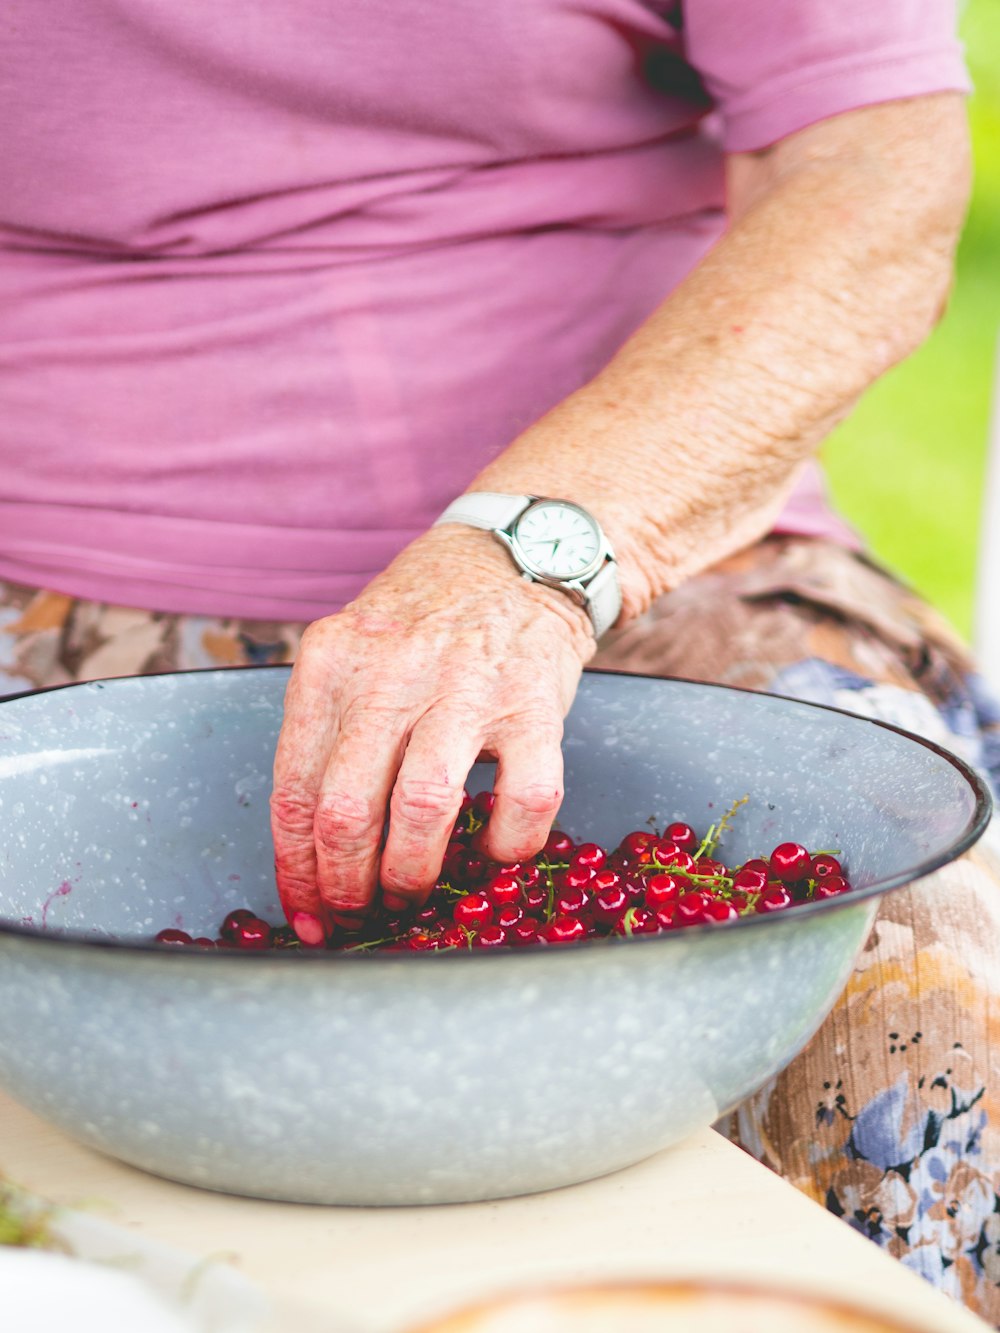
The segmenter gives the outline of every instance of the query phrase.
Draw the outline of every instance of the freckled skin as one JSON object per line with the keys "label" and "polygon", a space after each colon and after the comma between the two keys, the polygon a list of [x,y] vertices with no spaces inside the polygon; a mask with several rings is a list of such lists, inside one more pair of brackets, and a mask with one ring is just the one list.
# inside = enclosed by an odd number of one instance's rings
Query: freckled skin
{"label": "freckled skin", "polygon": [[[873,380],[920,344],[943,310],[968,189],[969,155],[962,97],[945,93],[857,110],[810,127],[763,152],[735,155],[727,161],[729,232],[598,375],[512,442],[477,478],[470,489],[557,496],[578,502],[598,516],[619,558],[626,620],[643,612],[653,598],[765,535],[779,512],[801,464]],[[566,595],[521,580],[491,534],[449,525],[420,536],[342,612],[309,627],[293,672],[276,760],[272,813],[278,885],[286,913],[308,912],[329,927],[332,914],[366,912],[382,879],[390,907],[425,899],[439,870],[469,768],[481,752],[498,757],[498,797],[486,850],[500,862],[524,859],[540,849],[561,800],[561,729],[583,666],[596,649],[586,616]]]}
{"label": "freckled skin", "polygon": [[[586,615],[561,593],[511,577],[509,557],[487,534],[456,526],[435,529],[408,548],[345,612],[310,626],[288,689],[285,722],[279,743],[272,808],[275,826],[276,870],[286,914],[307,913],[329,923],[333,913],[364,912],[378,877],[390,911],[424,899],[437,877],[460,806],[466,774],[481,752],[500,759],[487,851],[505,864],[535,853],[544,842],[562,797],[561,725],[594,642]],[[409,629],[387,635],[383,626],[409,618]],[[391,827],[383,849],[380,845],[386,803]]]}

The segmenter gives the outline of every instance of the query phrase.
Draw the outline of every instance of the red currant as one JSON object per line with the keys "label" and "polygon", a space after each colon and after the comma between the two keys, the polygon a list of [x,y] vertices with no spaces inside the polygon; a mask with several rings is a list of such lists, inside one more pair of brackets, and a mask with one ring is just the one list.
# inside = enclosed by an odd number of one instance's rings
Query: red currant
{"label": "red currant", "polygon": [[167,928],[159,932],[155,937],[155,942],[163,944],[181,946],[191,945],[194,941],[190,934],[180,929]]}
{"label": "red currant", "polygon": [[792,900],[786,885],[772,880],[760,895],[756,904],[756,911],[762,914],[785,909],[790,905]]}
{"label": "red currant", "polygon": [[563,832],[553,829],[546,840],[543,849],[543,856],[550,861],[567,861],[574,850],[574,844],[571,838]]}
{"label": "red currant", "polygon": [[691,874],[695,869],[695,864],[694,859],[687,851],[679,851],[669,858],[668,869],[672,871],[684,874]]}
{"label": "red currant", "polygon": [[628,878],[623,881],[623,887],[628,895],[631,906],[643,906],[645,901],[646,883],[644,879],[636,877],[637,878]]}
{"label": "red currant", "polygon": [[487,925],[477,932],[472,941],[472,948],[489,948],[500,947],[508,943],[507,931],[497,925]]}
{"label": "red currant", "polygon": [[607,852],[597,844],[593,843],[578,844],[572,855],[570,863],[570,868],[577,866],[584,868],[593,873],[602,868],[607,860]]}
{"label": "red currant", "polygon": [[537,922],[530,918],[526,917],[508,929],[507,938],[508,943],[515,946],[523,946],[535,944],[539,938],[539,927]]}
{"label": "red currant", "polygon": [[745,862],[741,869],[757,871],[762,872],[766,877],[770,877],[770,867],[766,859],[760,858],[754,858]]}
{"label": "red currant", "polygon": [[646,831],[633,831],[623,838],[617,849],[627,857],[635,858],[655,841],[655,835]]}
{"label": "red currant", "polygon": [[815,899],[823,899],[837,896],[849,890],[850,886],[845,877],[838,875],[829,875],[818,880],[816,885],[815,894]]}
{"label": "red currant", "polygon": [[628,910],[614,927],[615,934],[628,935],[659,933],[660,926],[655,913],[641,907],[636,907]]}
{"label": "red currant", "polygon": [[230,911],[224,919],[220,928],[220,935],[226,938],[234,937],[239,926],[244,922],[254,919],[255,914],[248,909],[243,908]]}
{"label": "red currant", "polygon": [[495,794],[491,791],[481,791],[472,797],[471,808],[477,817],[487,820],[491,814],[495,804]]}
{"label": "red currant", "polygon": [[529,912],[537,913],[546,907],[548,899],[548,891],[546,886],[540,883],[525,889],[523,896],[525,909]]}
{"label": "red currant", "polygon": [[442,874],[445,879],[452,880],[464,871],[464,860],[467,850],[464,843],[453,837],[447,844],[442,867]]}
{"label": "red currant", "polygon": [[674,863],[681,850],[674,842],[667,840],[661,840],[654,844],[652,851],[654,860],[661,865],[669,865]]}
{"label": "red currant", "polygon": [[676,909],[676,919],[681,924],[694,924],[704,920],[708,898],[702,891],[693,890],[682,894],[677,900]]}
{"label": "red currant", "polygon": [[620,874],[613,869],[603,868],[595,873],[588,887],[592,893],[599,893],[606,889],[619,886],[622,882]]}
{"label": "red currant", "polygon": [[499,866],[485,851],[485,826],[494,807],[493,792],[463,793],[460,817],[444,854],[441,875],[427,902],[399,916],[379,910],[364,928],[337,927],[330,939],[319,916],[296,912],[290,925],[273,927],[245,907],[227,913],[217,940],[173,928],[159,932],[156,941],[172,946],[224,947],[254,950],[307,947],[343,950],[358,945],[395,952],[567,942],[615,932],[620,935],[655,933],[694,924],[731,921],[749,912],[770,913],[813,899],[827,899],[848,892],[851,888],[838,857],[828,852],[809,853],[800,843],[779,844],[768,859],[752,859],[730,871],[714,856],[693,857],[699,846],[694,828],[680,821],[670,824],[662,836],[641,829],[630,832],[610,855],[596,842],[576,843],[562,830],[552,829],[539,856]]}
{"label": "red currant", "polygon": [[781,844],[774,849],[769,859],[772,872],[779,879],[785,882],[793,882],[802,878],[808,873],[811,865],[811,857],[806,848],[796,843],[788,842]]}
{"label": "red currant", "polygon": [[271,928],[268,923],[257,917],[252,918],[239,924],[232,936],[232,942],[241,949],[250,950],[264,950],[270,947],[271,939]]}
{"label": "red currant", "polygon": [[467,932],[460,925],[447,926],[442,932],[440,938],[440,943],[443,947],[456,948],[468,948],[469,940]]}
{"label": "red currant", "polygon": [[514,876],[522,887],[530,887],[539,881],[541,872],[537,864],[530,861],[524,862],[515,862],[501,867],[499,874]]}
{"label": "red currant", "polygon": [[519,879],[513,874],[501,872],[492,878],[488,883],[484,891],[487,898],[496,906],[520,903],[522,896],[522,889]]}
{"label": "red currant", "polygon": [[407,937],[405,945],[406,949],[410,951],[429,951],[438,948],[438,941],[425,932],[418,932]]}
{"label": "red currant", "polygon": [[680,895],[689,887],[687,881],[671,873],[662,872],[650,876],[645,885],[645,905],[656,911],[676,903]]}
{"label": "red currant", "polygon": [[697,848],[699,841],[695,832],[690,826],[682,822],[676,822],[669,825],[665,831],[665,839],[671,841],[681,850],[691,853]]}
{"label": "red currant", "polygon": [[734,889],[746,891],[752,893],[760,892],[766,887],[768,880],[768,869],[761,861],[760,863],[748,863],[739,870],[732,880]]}
{"label": "red currant", "polygon": [[458,878],[461,883],[469,885],[476,885],[484,878],[489,864],[486,858],[475,851],[466,851],[463,856]]}
{"label": "red currant", "polygon": [[565,915],[556,917],[547,925],[543,927],[539,933],[548,943],[566,943],[584,939],[587,933],[585,925],[578,916]]}
{"label": "red currant", "polygon": [[730,902],[720,898],[713,898],[705,905],[704,914],[705,919],[718,922],[728,921],[737,919],[739,914],[735,906]]}
{"label": "red currant", "polygon": [[541,871],[537,864],[529,862],[520,867],[517,873],[518,878],[525,889],[531,888],[539,883],[541,876]]}
{"label": "red currant", "polygon": [[695,860],[695,870],[699,875],[706,876],[718,876],[725,875],[726,871],[726,867],[719,861],[708,857],[702,857]]}
{"label": "red currant", "polygon": [[591,904],[591,915],[596,924],[612,928],[630,905],[630,898],[623,886],[619,883],[600,890],[593,898]]}
{"label": "red currant", "polygon": [[555,872],[553,878],[557,889],[563,889],[582,888],[589,885],[594,876],[595,872],[588,867],[570,863],[568,868]]}
{"label": "red currant", "polygon": [[584,912],[590,902],[590,896],[582,887],[574,886],[568,886],[557,891],[554,902],[555,912],[559,915],[570,915],[575,916]]}
{"label": "red currant", "polygon": [[837,858],[828,854],[818,854],[812,858],[811,867],[811,876],[817,880],[832,876],[843,876],[843,870],[841,864]]}
{"label": "red currant", "polygon": [[453,908],[453,917],[456,924],[464,926],[470,929],[480,929],[492,923],[493,917],[493,907],[489,900],[482,894],[475,893],[466,895],[456,901]]}

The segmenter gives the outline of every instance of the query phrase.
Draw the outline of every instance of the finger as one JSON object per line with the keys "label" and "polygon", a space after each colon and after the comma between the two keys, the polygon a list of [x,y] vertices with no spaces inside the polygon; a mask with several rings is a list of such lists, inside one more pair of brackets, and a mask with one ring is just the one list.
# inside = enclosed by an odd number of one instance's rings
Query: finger
{"label": "finger", "polygon": [[480,752],[482,733],[468,718],[431,712],[412,731],[392,793],[390,804],[389,836],[381,859],[380,874],[384,901],[390,910],[402,910],[425,900],[439,876],[445,850],[463,799],[465,781]]}
{"label": "finger", "polygon": [[562,718],[558,711],[542,716],[519,715],[497,742],[498,766],[494,789],[496,799],[486,831],[485,850],[492,859],[505,864],[526,859],[541,850],[563,799]]}
{"label": "finger", "polygon": [[298,915],[321,919],[325,928],[329,925],[318,887],[314,828],[316,801],[337,729],[336,694],[328,662],[310,652],[308,631],[286,691],[283,722],[275,755],[273,789],[270,803],[277,889],[287,920],[299,933],[295,919]]}
{"label": "finger", "polygon": [[358,700],[342,717],[334,749],[322,781],[315,810],[314,831],[318,889],[322,902],[344,925],[360,919],[370,909],[375,893],[382,836],[387,805],[406,745],[408,721],[401,709]]}

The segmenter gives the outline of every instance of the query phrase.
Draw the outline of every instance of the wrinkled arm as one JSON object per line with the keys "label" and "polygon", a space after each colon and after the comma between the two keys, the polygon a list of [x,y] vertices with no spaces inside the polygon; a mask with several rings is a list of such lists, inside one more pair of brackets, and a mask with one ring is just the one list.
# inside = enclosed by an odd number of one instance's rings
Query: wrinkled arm
{"label": "wrinkled arm", "polygon": [[[625,617],[637,615],[658,594],[766,533],[794,479],[798,466],[873,380],[922,341],[944,304],[968,186],[968,155],[962,98],[950,93],[856,111],[806,129],[764,152],[733,157],[728,166],[732,227],[710,254],[596,377],[518,438],[477,479],[472,488],[574,499],[596,513],[621,561]],[[319,939],[332,916],[365,912],[380,878],[391,910],[425,897],[437,875],[470,765],[481,751],[498,756],[495,804],[487,847],[498,862],[518,860],[539,850],[562,798],[561,728],[583,665],[595,648],[585,614],[560,592],[522,581],[490,533],[448,525],[418,537],[346,610],[310,626],[293,673],[276,763],[272,810],[279,888],[289,919]],[[387,806],[391,823],[384,851],[379,842]]]}
{"label": "wrinkled arm", "polygon": [[620,550],[626,583],[626,614],[634,615],[658,594],[766,532],[802,461],[877,377],[920,344],[943,309],[951,278],[953,255],[968,195],[970,166],[963,97],[945,93],[863,109],[817,124],[760,153],[733,155],[727,164],[731,227],[717,246],[597,377],[524,434],[477,479],[473,489],[567,494],[596,511]]}

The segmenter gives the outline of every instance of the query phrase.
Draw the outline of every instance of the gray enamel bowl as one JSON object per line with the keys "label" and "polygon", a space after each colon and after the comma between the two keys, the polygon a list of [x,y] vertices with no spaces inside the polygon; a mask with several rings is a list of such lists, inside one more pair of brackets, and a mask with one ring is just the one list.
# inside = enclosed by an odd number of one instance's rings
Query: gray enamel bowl
{"label": "gray enamel bowl", "polygon": [[880,894],[937,868],[971,845],[987,822],[990,802],[979,780],[954,757],[893,728],[816,706],[718,687],[616,675],[587,674],[567,724],[565,828],[612,844],[632,828],[682,817],[704,827],[744,792],[751,795],[724,847],[743,860],[788,837],[843,852],[859,892],[782,914],[660,936],[524,950],[369,956],[222,953],[166,950],[146,943],[165,925],[211,934],[227,910],[244,904],[277,921],[266,798],[288,670],[261,668],[122,679],[21,696],[0,704],[0,1084],[32,1110],[94,1148],[164,1176],[225,1191],[295,1201],[366,1204],[466,1201],[541,1190],[608,1173],[675,1142],[738,1103],[798,1052],[832,1006],[871,925]]}

